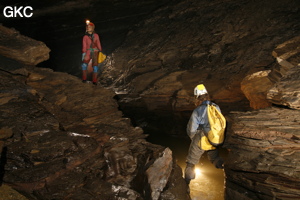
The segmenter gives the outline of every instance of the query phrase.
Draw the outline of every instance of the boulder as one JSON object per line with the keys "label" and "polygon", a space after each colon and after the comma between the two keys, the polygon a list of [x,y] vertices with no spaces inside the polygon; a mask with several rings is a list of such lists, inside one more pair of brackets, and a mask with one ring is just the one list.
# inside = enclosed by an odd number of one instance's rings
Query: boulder
{"label": "boulder", "polygon": [[268,77],[269,72],[270,74],[270,69],[266,71],[262,71],[246,76],[241,83],[241,89],[249,101],[250,103],[250,107],[254,109],[259,109],[268,107],[272,105],[267,99],[266,96],[267,96],[267,92],[273,85],[273,84]]}
{"label": "boulder", "polygon": [[160,195],[167,184],[169,178],[172,170],[173,163],[172,155],[172,151],[168,148],[166,148],[162,153],[162,155],[157,159],[154,162],[146,171],[149,186],[150,190],[150,193],[148,198],[154,200],[158,200],[160,196]]}

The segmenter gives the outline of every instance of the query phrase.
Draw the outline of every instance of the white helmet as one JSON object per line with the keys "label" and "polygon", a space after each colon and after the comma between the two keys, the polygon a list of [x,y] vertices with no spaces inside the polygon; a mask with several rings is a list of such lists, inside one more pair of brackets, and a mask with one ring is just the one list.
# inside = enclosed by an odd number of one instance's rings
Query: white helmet
{"label": "white helmet", "polygon": [[194,90],[194,94],[197,98],[201,95],[207,94],[208,93],[204,85],[202,84],[200,84],[196,86]]}

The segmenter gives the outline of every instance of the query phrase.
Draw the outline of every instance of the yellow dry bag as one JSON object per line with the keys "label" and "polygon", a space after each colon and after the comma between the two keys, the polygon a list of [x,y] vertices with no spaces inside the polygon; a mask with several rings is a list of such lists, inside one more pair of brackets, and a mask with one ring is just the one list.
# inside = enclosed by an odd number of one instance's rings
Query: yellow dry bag
{"label": "yellow dry bag", "polygon": [[220,111],[216,108],[216,104],[212,103],[208,103],[207,106],[206,111],[203,115],[203,118],[208,118],[205,120],[209,123],[207,124],[202,126],[204,133],[205,136],[200,139],[199,146],[204,150],[210,150],[215,149],[215,146],[221,145],[224,141],[225,130],[226,126],[226,120],[225,118]]}
{"label": "yellow dry bag", "polygon": [[217,148],[214,146],[209,142],[207,137],[206,136],[202,136],[201,139],[198,144],[201,148],[201,149],[206,151],[209,150],[213,150]]}
{"label": "yellow dry bag", "polygon": [[106,58],[106,55],[101,52],[99,52],[98,57],[98,63],[102,63]]}
{"label": "yellow dry bag", "polygon": [[208,104],[207,107],[207,115],[210,127],[210,129],[207,134],[207,135],[209,142],[215,146],[217,146],[223,143],[224,139],[224,134],[226,126],[226,120],[225,118],[219,110],[212,104]]}

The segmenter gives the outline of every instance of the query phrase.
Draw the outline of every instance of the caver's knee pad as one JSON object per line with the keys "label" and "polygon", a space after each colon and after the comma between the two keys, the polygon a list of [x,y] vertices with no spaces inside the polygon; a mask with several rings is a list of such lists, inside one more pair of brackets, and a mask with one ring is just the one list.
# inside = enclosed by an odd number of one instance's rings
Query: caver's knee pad
{"label": "caver's knee pad", "polygon": [[93,72],[96,73],[98,72],[98,66],[93,66]]}
{"label": "caver's knee pad", "polygon": [[81,68],[82,66],[82,70],[87,70],[87,64],[86,63],[82,63],[82,64]]}

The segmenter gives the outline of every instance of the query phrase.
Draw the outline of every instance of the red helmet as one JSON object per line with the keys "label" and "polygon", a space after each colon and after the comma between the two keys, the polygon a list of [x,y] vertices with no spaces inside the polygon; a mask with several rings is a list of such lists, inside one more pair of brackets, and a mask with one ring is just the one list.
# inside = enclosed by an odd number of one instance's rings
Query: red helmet
{"label": "red helmet", "polygon": [[90,22],[88,25],[90,26],[94,26],[95,27],[94,23]]}
{"label": "red helmet", "polygon": [[86,20],[86,25],[89,26],[87,25],[95,27],[94,23],[93,23],[88,20]]}

